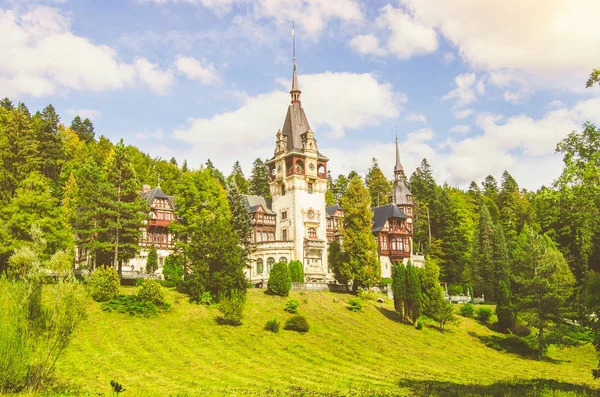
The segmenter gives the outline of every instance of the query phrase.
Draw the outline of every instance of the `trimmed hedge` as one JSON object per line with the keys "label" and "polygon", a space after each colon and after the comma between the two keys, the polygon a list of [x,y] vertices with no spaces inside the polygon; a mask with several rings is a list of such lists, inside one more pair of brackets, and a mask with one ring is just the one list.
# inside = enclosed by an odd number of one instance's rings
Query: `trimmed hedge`
{"label": "trimmed hedge", "polygon": [[102,266],[95,269],[88,280],[88,284],[92,297],[95,301],[102,302],[110,301],[116,297],[119,291],[120,281],[118,273],[113,267]]}
{"label": "trimmed hedge", "polygon": [[290,330],[303,333],[308,332],[310,327],[305,317],[301,315],[295,315],[295,316],[287,320],[287,321],[284,328],[286,330]]}
{"label": "trimmed hedge", "polygon": [[272,267],[270,274],[267,287],[267,292],[274,295],[288,296],[291,288],[291,280],[290,271],[287,264],[282,262],[278,262]]}

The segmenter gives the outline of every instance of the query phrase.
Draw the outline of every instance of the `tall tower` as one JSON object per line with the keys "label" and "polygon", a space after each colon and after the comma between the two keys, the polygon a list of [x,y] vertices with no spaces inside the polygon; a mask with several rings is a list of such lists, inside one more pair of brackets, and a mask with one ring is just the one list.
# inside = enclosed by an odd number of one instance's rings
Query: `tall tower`
{"label": "tall tower", "polygon": [[407,216],[407,225],[411,250],[412,254],[412,233],[413,209],[414,205],[412,195],[408,187],[405,172],[400,160],[400,153],[398,139],[396,136],[396,160],[394,168],[394,181],[391,195],[390,196],[390,202],[396,204],[401,211]]}
{"label": "tall tower", "polygon": [[290,103],[282,129],[277,132],[274,156],[268,161],[270,188],[272,199],[272,208],[276,213],[276,239],[282,241],[292,241],[294,246],[294,259],[303,261],[306,280],[323,280],[327,273],[327,261],[325,195],[327,187],[327,158],[318,151],[317,142],[301,104],[301,92],[298,82],[294,42],[293,71]]}

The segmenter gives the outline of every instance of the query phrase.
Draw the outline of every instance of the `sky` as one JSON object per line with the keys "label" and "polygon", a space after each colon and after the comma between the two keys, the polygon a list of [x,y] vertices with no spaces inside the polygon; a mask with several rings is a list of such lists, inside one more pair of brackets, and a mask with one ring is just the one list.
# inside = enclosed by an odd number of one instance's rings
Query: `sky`
{"label": "sky", "polygon": [[600,29],[597,23],[600,1],[594,0],[271,0],[0,0],[0,96],[24,103],[33,111],[52,103],[67,125],[76,114],[92,119],[97,134],[137,146],[154,157],[184,159],[195,169],[209,158],[227,174],[238,159],[248,176],[254,158],[270,159],[289,104],[293,61],[291,27],[295,22],[296,57],[303,105],[321,152],[330,159],[328,168],[334,176],[354,170],[364,174],[375,157],[385,174],[391,178],[395,159],[394,141],[398,137],[403,165],[409,176],[425,157],[431,165],[437,182],[464,187],[491,174],[497,178],[507,169],[523,188],[532,189],[551,184],[561,173],[562,157],[555,153],[556,143],[588,120],[600,124],[600,87],[584,88],[592,68],[600,67]]}

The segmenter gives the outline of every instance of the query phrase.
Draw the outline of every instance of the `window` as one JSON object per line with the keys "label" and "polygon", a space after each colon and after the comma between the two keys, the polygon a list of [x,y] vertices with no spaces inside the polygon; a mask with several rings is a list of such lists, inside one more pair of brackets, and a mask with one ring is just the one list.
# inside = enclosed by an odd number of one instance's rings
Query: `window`
{"label": "window", "polygon": [[258,259],[257,260],[257,274],[262,274],[263,272],[263,260],[264,259],[260,258]]}
{"label": "window", "polygon": [[163,244],[167,244],[167,234],[163,234],[162,237],[162,242]]}
{"label": "window", "polygon": [[311,227],[311,228],[308,229],[308,235],[309,239],[316,239],[317,237],[316,229]]}
{"label": "window", "polygon": [[287,218],[287,211],[283,211],[281,215],[281,219],[284,220],[288,219]]}
{"label": "window", "polygon": [[162,220],[163,218],[164,220],[164,213],[162,212],[158,212],[158,219]]}
{"label": "window", "polygon": [[283,256],[279,258],[279,262],[286,263],[286,265],[288,261],[286,257]]}
{"label": "window", "polygon": [[271,241],[275,241],[275,233],[273,232],[269,232],[268,235],[268,240]]}
{"label": "window", "polygon": [[158,261],[159,267],[161,267],[162,268],[164,264],[164,258],[162,257],[160,257]]}
{"label": "window", "polygon": [[288,241],[288,234],[287,236],[288,231],[287,229],[283,229],[282,232],[282,240],[284,241]]}
{"label": "window", "polygon": [[282,196],[286,194],[285,184],[281,184],[281,194]]}
{"label": "window", "polygon": [[393,250],[397,250],[398,248],[398,246],[396,238],[392,238],[394,237],[390,238],[390,249]]}
{"label": "window", "polygon": [[308,183],[308,192],[309,194],[313,194],[313,185],[312,183]]}
{"label": "window", "polygon": [[382,250],[387,251],[387,240],[385,236],[382,236],[381,239],[381,244]]}
{"label": "window", "polygon": [[275,259],[273,257],[269,257],[267,260],[267,271],[269,274],[275,262]]}
{"label": "window", "polygon": [[267,232],[262,232],[262,241],[268,241],[267,234]]}

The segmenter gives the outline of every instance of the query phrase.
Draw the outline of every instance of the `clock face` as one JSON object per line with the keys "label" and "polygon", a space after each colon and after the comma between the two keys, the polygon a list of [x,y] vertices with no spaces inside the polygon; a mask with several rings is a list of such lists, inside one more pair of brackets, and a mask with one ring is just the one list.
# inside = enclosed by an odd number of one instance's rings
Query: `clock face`
{"label": "clock face", "polygon": [[307,215],[309,219],[313,219],[315,216],[315,214],[313,210],[308,210]]}
{"label": "clock face", "polygon": [[281,164],[280,163],[277,167],[277,171],[280,172],[281,172],[282,168]]}
{"label": "clock face", "polygon": [[309,168],[312,172],[315,168],[315,165],[312,163],[309,164]]}

